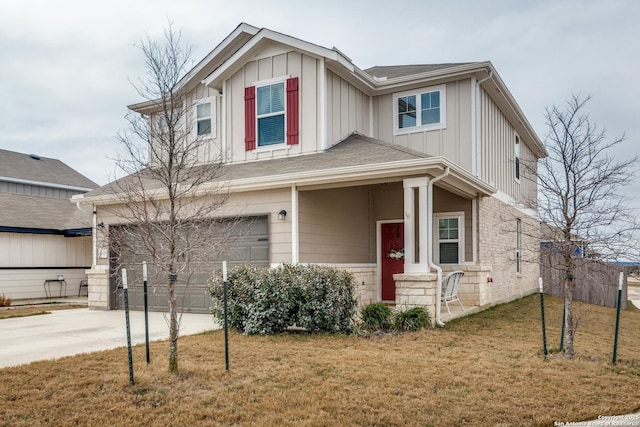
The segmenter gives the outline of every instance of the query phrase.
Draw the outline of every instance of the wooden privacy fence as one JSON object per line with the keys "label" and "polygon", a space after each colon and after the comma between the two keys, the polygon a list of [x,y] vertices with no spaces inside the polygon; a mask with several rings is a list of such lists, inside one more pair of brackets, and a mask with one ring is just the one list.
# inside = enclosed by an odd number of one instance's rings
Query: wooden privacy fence
{"label": "wooden privacy fence", "polygon": [[[619,273],[626,271],[621,267],[587,258],[575,258],[575,287],[573,295],[574,300],[582,301],[592,304],[616,308],[617,303],[617,297]],[[541,255],[541,273],[544,284],[544,292],[553,296],[564,297],[564,285],[565,273],[563,267],[563,257],[559,254],[542,250]],[[626,310],[627,300],[627,279],[625,274],[624,281],[621,308]]]}

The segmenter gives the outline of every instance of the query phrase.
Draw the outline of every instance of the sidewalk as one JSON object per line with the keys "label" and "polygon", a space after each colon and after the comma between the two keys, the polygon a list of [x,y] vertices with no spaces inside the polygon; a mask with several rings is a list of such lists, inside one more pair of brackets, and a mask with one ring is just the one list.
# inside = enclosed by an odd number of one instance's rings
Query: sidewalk
{"label": "sidewalk", "polygon": [[[125,311],[101,311],[82,308],[54,311],[49,314],[0,320],[0,334],[2,341],[0,348],[0,368],[22,364],[40,360],[45,360],[126,346],[127,344],[125,317]],[[180,336],[195,334],[219,328],[210,314],[192,314],[184,313],[180,326]],[[163,313],[149,312],[149,333],[150,341],[168,339],[168,326]],[[145,339],[144,311],[131,311],[130,318],[132,344],[144,343]]]}

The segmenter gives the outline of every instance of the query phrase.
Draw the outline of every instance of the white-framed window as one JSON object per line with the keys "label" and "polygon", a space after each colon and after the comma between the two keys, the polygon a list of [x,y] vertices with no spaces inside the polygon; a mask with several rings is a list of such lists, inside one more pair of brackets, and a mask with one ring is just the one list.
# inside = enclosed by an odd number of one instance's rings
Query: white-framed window
{"label": "white-framed window", "polygon": [[257,130],[256,134],[258,147],[266,147],[285,143],[285,103],[285,80],[261,85],[256,83],[256,106]]}
{"label": "white-framed window", "polygon": [[402,134],[423,131],[442,129],[446,127],[446,85],[440,85],[419,90],[409,91],[395,94],[393,98],[394,110],[394,134]]}
{"label": "white-framed window", "polygon": [[514,142],[514,176],[517,182],[520,180],[520,140],[519,136],[515,133]]}
{"label": "white-framed window", "polygon": [[215,139],[216,133],[215,108],[215,98],[206,98],[197,101],[194,106],[194,112],[195,122],[194,127],[196,137],[214,137]]}
{"label": "white-framed window", "polygon": [[438,264],[460,264],[464,263],[464,235],[465,231],[464,212],[450,212],[448,213],[438,213],[433,215],[434,221],[434,227],[433,225],[434,235],[433,249],[434,262]]}

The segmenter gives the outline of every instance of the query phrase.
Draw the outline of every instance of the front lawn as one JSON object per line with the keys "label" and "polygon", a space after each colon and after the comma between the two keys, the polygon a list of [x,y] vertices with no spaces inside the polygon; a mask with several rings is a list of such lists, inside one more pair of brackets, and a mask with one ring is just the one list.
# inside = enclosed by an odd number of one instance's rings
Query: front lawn
{"label": "front lawn", "polygon": [[[576,338],[577,360],[571,362],[555,355],[543,360],[540,326],[539,299],[536,295],[449,323],[445,328],[365,339],[353,336],[289,334],[274,336],[230,335],[230,373],[224,370],[223,331],[180,338],[180,373],[176,378],[167,374],[166,342],[151,343],[152,364],[146,366],[144,346],[134,347],[135,386],[129,386],[126,348],[77,356],[0,370],[0,425],[178,425],[290,425],[301,426],[350,425],[431,425],[438,426],[483,425],[553,425],[554,421],[578,421],[640,411],[640,311],[622,311],[617,366],[611,366],[615,313],[614,309],[578,304],[582,322]],[[549,347],[558,347],[561,323],[562,299],[545,297]]]}

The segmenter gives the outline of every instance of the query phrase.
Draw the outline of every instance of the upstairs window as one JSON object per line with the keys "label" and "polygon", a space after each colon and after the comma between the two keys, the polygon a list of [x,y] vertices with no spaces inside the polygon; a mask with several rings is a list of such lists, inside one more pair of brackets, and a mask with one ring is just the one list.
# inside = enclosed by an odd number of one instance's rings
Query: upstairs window
{"label": "upstairs window", "polygon": [[276,144],[281,144],[285,142],[285,101],[284,82],[282,82],[256,88],[257,124],[257,143],[258,147]]}
{"label": "upstairs window", "polygon": [[443,85],[419,91],[404,92],[396,95],[394,98],[394,114],[395,134],[401,134],[422,131],[441,129],[446,127],[445,112],[446,112],[445,97],[445,86]]}
{"label": "upstairs window", "polygon": [[195,128],[197,136],[208,136],[215,137],[215,121],[214,117],[215,111],[213,99],[205,99],[207,100],[202,100],[195,105],[195,120],[196,118]]}
{"label": "upstairs window", "polygon": [[279,146],[280,144],[295,145],[299,143],[299,77],[278,80],[271,80],[255,86],[246,87],[244,92],[245,122],[245,151],[251,151],[261,147]]}
{"label": "upstairs window", "polygon": [[520,177],[520,142],[519,137],[516,133],[514,141],[514,164],[515,166],[514,171],[515,179],[519,181]]}

